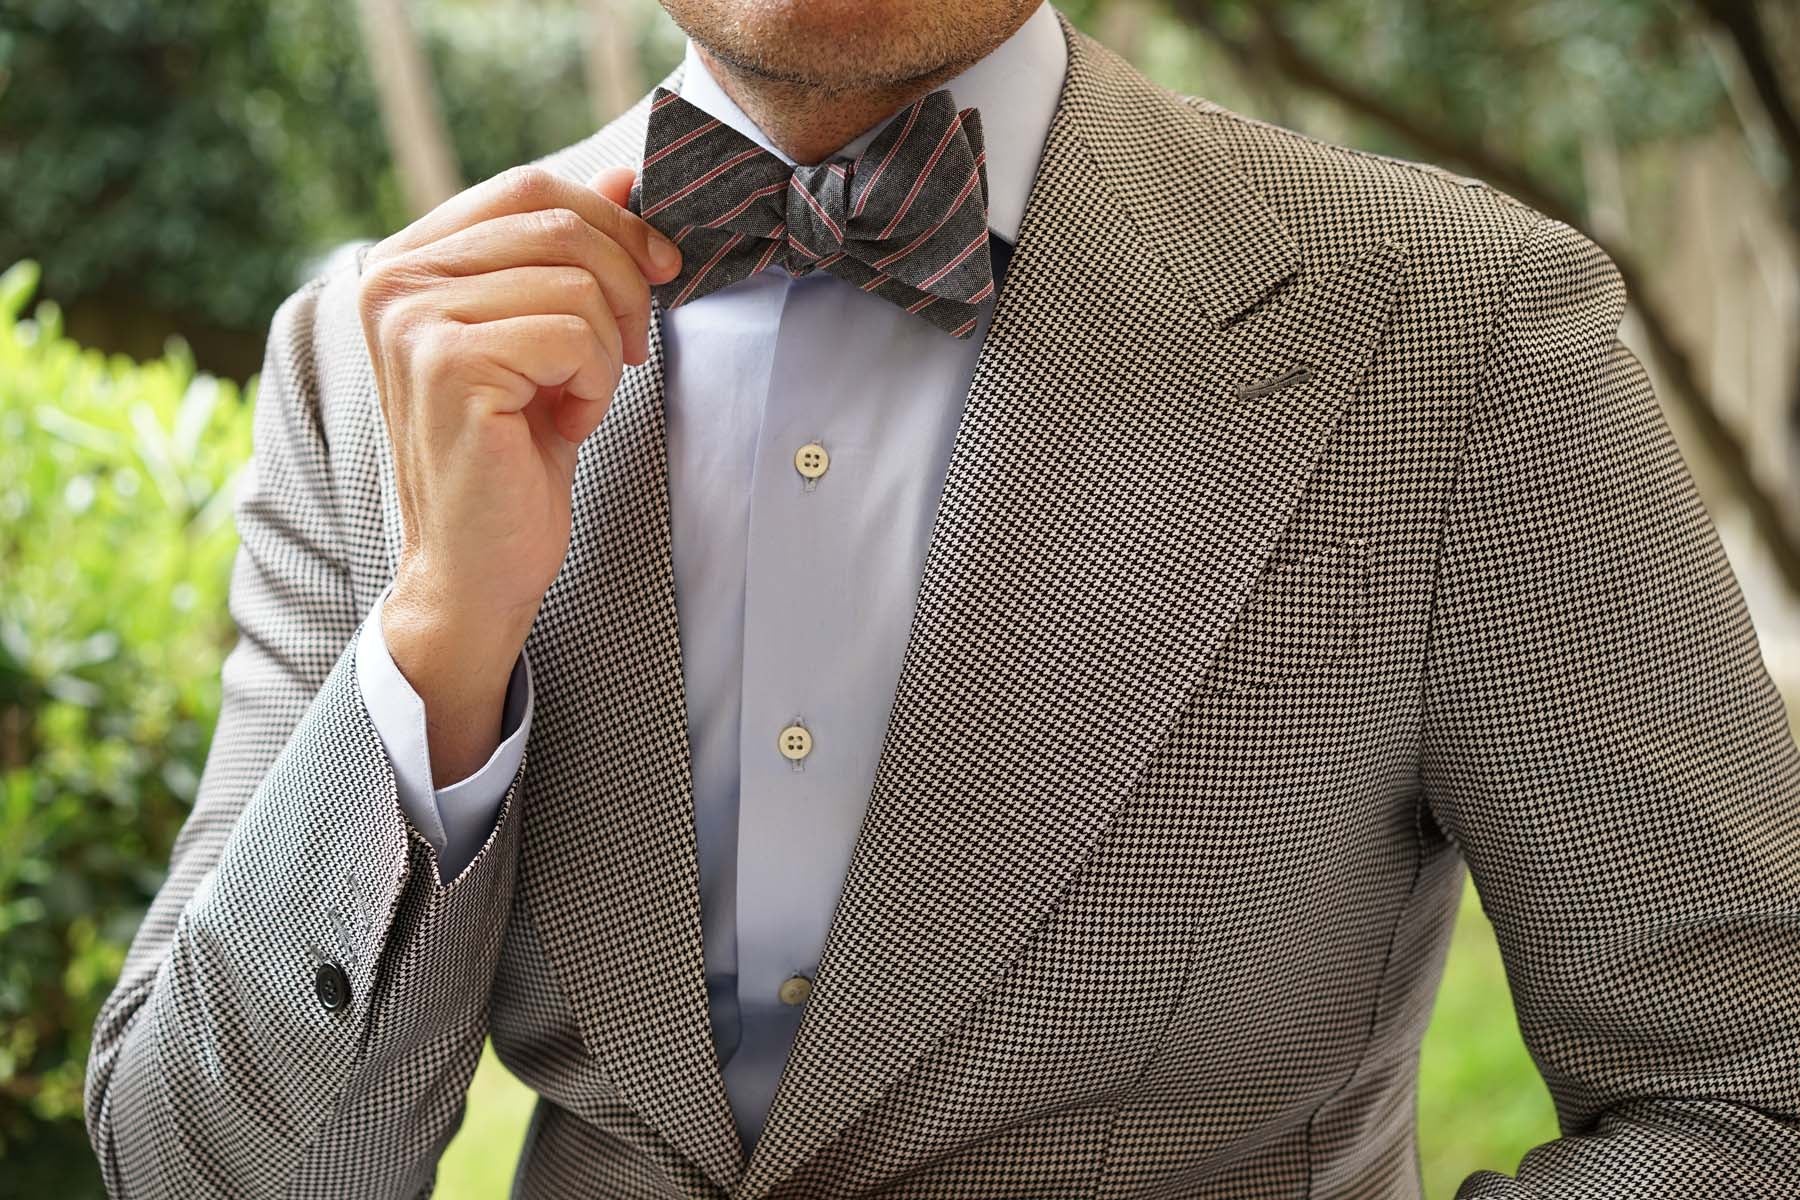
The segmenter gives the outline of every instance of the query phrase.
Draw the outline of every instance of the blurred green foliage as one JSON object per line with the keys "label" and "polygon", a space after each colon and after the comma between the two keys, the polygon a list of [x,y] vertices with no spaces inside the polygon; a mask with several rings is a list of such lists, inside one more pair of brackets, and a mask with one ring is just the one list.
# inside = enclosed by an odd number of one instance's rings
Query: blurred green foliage
{"label": "blurred green foliage", "polygon": [[147,0],[26,0],[9,4],[0,43],[0,66],[9,81],[0,96],[0,263],[30,254],[45,264],[45,291],[63,304],[115,291],[164,312],[190,311],[226,328],[260,329],[290,289],[303,255],[360,230],[390,223],[401,215],[373,96],[363,69],[355,13],[348,3],[269,4],[262,0],[189,0],[176,6]]}
{"label": "blurred green foliage", "polygon": [[1170,0],[1063,0],[1057,6],[1161,84],[1327,140],[1400,157],[1435,162],[1515,191],[1517,182],[1492,170],[1503,163],[1581,213],[1589,209],[1597,163],[1624,157],[1628,189],[1650,216],[1663,200],[1677,164],[1665,151],[1685,137],[1736,124],[1719,61],[1703,36],[1707,24],[1687,0]]}
{"label": "blurred green foliage", "polygon": [[173,343],[164,359],[139,365],[79,347],[61,335],[59,307],[47,301],[22,320],[39,273],[27,260],[0,276],[0,918],[0,1145],[13,1184],[34,1156],[33,1131],[79,1122],[89,1033],[144,906],[159,885],[172,840],[194,795],[219,706],[219,666],[235,634],[224,602],[236,540],[231,483],[251,451],[250,409],[233,384],[196,373],[183,345]]}
{"label": "blurred green foliage", "polygon": [[[193,318],[215,326],[261,334],[279,301],[302,280],[308,262],[346,239],[384,236],[407,223],[363,50],[355,0],[276,4],[263,0],[11,0],[0,8],[0,264],[29,256],[44,264],[43,291],[66,306],[91,298]],[[465,178],[472,182],[579,138],[594,128],[583,81],[581,45],[585,5],[506,2],[417,4],[415,16]],[[657,28],[646,32],[642,53],[665,68],[679,58],[681,43]]]}

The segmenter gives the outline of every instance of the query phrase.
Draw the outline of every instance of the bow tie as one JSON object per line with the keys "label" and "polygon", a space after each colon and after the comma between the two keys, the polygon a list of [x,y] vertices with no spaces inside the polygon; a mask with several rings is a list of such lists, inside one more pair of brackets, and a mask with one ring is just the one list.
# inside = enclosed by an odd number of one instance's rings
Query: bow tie
{"label": "bow tie", "polygon": [[968,338],[995,289],[988,242],[985,156],[976,109],[957,110],[948,90],[933,91],[894,116],[860,156],[794,167],[674,93],[659,87],[652,96],[643,162],[627,206],[682,247],[683,265],[678,277],[651,290],[666,310],[747,278],[778,260],[795,277],[821,269],[921,317],[958,338]]}

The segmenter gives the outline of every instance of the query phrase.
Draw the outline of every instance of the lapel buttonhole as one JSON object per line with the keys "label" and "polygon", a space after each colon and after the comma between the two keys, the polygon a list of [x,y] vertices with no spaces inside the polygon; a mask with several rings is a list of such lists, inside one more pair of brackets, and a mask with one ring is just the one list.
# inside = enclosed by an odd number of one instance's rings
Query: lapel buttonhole
{"label": "lapel buttonhole", "polygon": [[1266,380],[1237,385],[1237,395],[1240,400],[1266,395],[1287,387],[1307,382],[1312,376],[1311,366],[1301,364]]}

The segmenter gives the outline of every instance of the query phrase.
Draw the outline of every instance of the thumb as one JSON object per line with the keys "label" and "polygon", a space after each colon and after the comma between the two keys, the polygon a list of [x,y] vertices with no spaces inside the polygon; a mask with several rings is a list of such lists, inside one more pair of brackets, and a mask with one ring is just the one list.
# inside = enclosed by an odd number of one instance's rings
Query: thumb
{"label": "thumb", "polygon": [[621,207],[625,207],[628,203],[630,190],[636,178],[636,171],[630,167],[617,166],[606,168],[600,171],[592,178],[590,186],[601,195]]}

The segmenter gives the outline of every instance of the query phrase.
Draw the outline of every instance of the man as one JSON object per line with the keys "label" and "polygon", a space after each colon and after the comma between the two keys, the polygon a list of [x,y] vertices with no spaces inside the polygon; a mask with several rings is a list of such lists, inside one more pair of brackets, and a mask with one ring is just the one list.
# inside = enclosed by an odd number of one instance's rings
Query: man
{"label": "man", "polygon": [[788,6],[669,0],[692,42],[684,65],[632,111],[582,142],[468,191],[289,298],[269,339],[231,608],[243,635],[224,668],[225,705],[196,808],[95,1035],[88,1125],[117,1196],[414,1196],[428,1191],[485,1037],[538,1094],[515,1196],[1417,1197],[1416,1063],[1467,863],[1499,938],[1522,1029],[1556,1101],[1564,1137],[1464,1182],[1461,1198],[1791,1197],[1800,1177],[1800,758],[1721,547],[1638,362],[1615,338],[1626,296],[1614,265],[1584,236],[1470,178],[1324,143],[1159,89],[1033,0]]}

